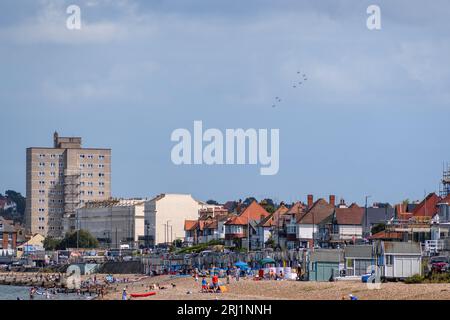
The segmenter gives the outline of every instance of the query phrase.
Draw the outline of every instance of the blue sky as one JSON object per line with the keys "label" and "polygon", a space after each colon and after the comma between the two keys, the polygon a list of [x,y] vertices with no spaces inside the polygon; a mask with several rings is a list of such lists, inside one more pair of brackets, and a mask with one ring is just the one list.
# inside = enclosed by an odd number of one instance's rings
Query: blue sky
{"label": "blue sky", "polygon": [[[14,189],[25,193],[25,148],[32,146],[50,146],[55,129],[61,134],[83,136],[85,147],[110,147],[113,151],[113,195],[121,197],[149,197],[162,192],[190,193],[202,200],[213,198],[222,201],[250,196],[289,201],[304,199],[309,192],[321,198],[333,194],[361,204],[368,193],[374,201],[398,202],[406,198],[414,200],[423,197],[424,192],[437,191],[443,161],[450,161],[448,140],[450,111],[450,30],[449,26],[450,4],[446,1],[376,1],[381,8],[382,30],[369,31],[366,26],[366,9],[373,1],[265,1],[195,0],[149,1],[117,0],[25,1],[2,0],[0,4],[0,132],[2,139],[0,190]],[[259,166],[175,166],[170,159],[170,133],[177,128],[192,129],[194,120],[202,120],[204,128],[280,128],[280,170],[276,176],[259,176]],[[67,31],[65,10],[70,3],[81,6],[82,30]],[[307,83],[296,89],[292,88],[299,69],[308,75]],[[275,109],[271,107],[275,95],[283,100]]]}

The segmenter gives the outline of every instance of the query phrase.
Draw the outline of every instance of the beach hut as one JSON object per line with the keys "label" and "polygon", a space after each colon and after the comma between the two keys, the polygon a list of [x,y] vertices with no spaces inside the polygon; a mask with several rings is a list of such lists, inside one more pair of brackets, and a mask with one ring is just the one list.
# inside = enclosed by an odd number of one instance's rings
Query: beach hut
{"label": "beach hut", "polygon": [[345,260],[345,276],[351,277],[352,276],[359,277],[365,274],[370,273],[373,269],[373,265],[375,265],[375,260],[374,256],[372,252],[373,250],[372,245],[349,245],[344,248]]}
{"label": "beach hut", "polygon": [[308,268],[310,281],[329,281],[339,276],[340,272],[344,267],[344,253],[342,249],[318,249],[310,253],[310,262]]}
{"label": "beach hut", "polygon": [[417,274],[422,275],[422,255],[421,248],[419,243],[397,242],[388,242],[380,241],[375,244],[374,250],[375,248],[376,261],[377,265],[381,272],[381,277],[385,279],[403,279]]}

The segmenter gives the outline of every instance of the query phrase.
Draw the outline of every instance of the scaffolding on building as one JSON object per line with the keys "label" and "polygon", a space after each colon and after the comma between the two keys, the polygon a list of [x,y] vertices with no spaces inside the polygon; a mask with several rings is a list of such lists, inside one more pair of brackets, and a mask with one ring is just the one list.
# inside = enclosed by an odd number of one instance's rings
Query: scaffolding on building
{"label": "scaffolding on building", "polygon": [[80,193],[79,189],[80,185],[80,174],[71,172],[66,169],[64,177],[64,214],[63,218],[66,222],[66,231],[70,230],[73,231],[77,226],[75,225],[76,221],[76,209],[78,209],[80,205]]}
{"label": "scaffolding on building", "polygon": [[449,163],[445,163],[443,167],[443,174],[440,186],[440,196],[443,198],[448,197],[446,196],[450,195],[450,165]]}

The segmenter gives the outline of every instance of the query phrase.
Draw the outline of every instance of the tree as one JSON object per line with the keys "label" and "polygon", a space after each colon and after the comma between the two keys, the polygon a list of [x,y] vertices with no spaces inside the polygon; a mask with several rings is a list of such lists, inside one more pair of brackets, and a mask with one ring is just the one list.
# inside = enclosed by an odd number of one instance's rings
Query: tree
{"label": "tree", "polygon": [[47,250],[51,251],[56,250],[56,249],[59,245],[61,241],[61,240],[56,239],[51,237],[46,237],[43,243],[45,250]]}
{"label": "tree", "polygon": [[220,204],[216,201],[211,199],[205,202],[209,205],[218,205]]}
{"label": "tree", "polygon": [[71,232],[66,234],[65,236],[57,246],[56,249],[60,250],[64,250],[68,248],[85,248],[85,249],[98,247],[99,244],[97,239],[89,232],[85,230],[79,230],[79,235],[77,236],[78,231]]}
{"label": "tree", "polygon": [[243,203],[246,207],[250,205],[253,201],[257,201],[256,200],[254,197],[250,197],[246,198],[243,202]]}
{"label": "tree", "polygon": [[386,224],[384,223],[380,223],[378,224],[373,226],[371,230],[372,235],[377,233],[385,230],[386,228]]}
{"label": "tree", "polygon": [[25,212],[26,200],[26,198],[21,195],[22,194],[12,190],[7,190],[5,193],[6,196],[11,200],[16,203],[17,207],[17,212],[21,215],[23,216]]}
{"label": "tree", "polygon": [[261,200],[260,205],[269,213],[274,213],[275,211],[275,205],[272,199],[266,199],[268,198]]}
{"label": "tree", "polygon": [[272,237],[271,235],[268,240],[265,242],[265,246],[269,248],[275,248],[276,244],[275,245],[275,241]]}

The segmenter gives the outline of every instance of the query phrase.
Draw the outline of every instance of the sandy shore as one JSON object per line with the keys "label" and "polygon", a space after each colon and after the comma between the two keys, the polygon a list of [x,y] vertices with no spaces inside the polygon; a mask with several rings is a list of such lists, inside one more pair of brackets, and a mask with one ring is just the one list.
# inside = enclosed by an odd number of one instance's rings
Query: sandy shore
{"label": "sandy shore", "polygon": [[[159,276],[141,280],[134,283],[115,283],[103,299],[108,300],[121,299],[121,292],[126,286],[128,293],[141,293],[149,291],[149,286],[154,283],[158,283],[167,289],[156,290],[156,295],[143,298],[132,298],[142,300],[261,300],[291,299],[298,300],[340,300],[350,294],[357,296],[359,300],[416,300],[431,299],[450,300],[450,284],[406,284],[399,282],[385,283],[381,284],[381,290],[370,290],[365,284],[358,281],[316,282],[282,281],[255,281],[250,279],[237,281],[233,279],[228,288],[228,293],[200,293],[200,282],[196,283],[193,278],[172,278],[168,276]],[[136,278],[140,276],[136,275],[129,278]],[[172,288],[171,283],[177,285]]]}

